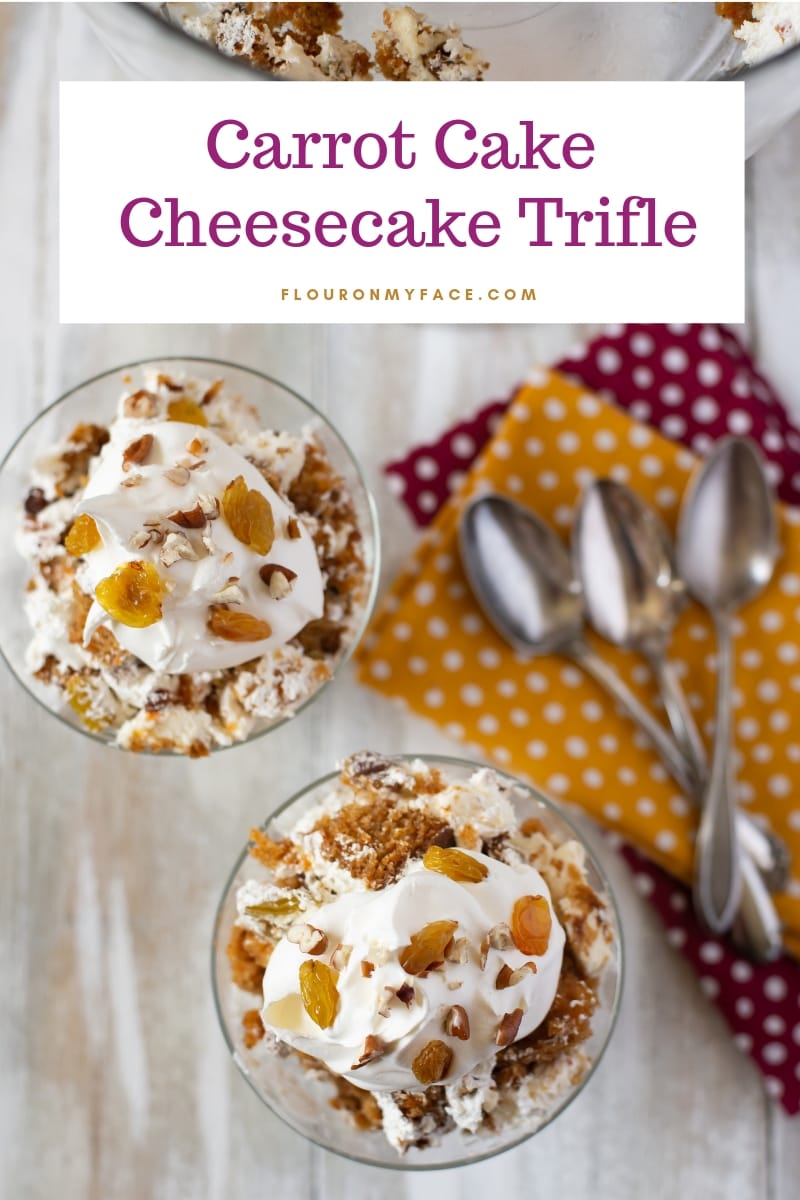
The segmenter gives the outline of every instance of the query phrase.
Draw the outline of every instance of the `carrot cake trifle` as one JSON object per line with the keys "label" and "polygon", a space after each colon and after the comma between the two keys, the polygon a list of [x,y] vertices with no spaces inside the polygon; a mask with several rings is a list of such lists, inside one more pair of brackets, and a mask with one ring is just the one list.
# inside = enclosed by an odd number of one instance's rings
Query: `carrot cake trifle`
{"label": "carrot cake trifle", "polygon": [[247,881],[239,885],[228,950],[238,1031],[231,1031],[240,1057],[254,1077],[278,1056],[297,1055],[303,1067],[330,1084],[330,1103],[363,1130],[381,1130],[399,1153],[438,1144],[443,1135],[474,1137],[517,1129],[520,1136],[540,1126],[589,1070],[593,1057],[587,1048],[604,973],[615,951],[615,925],[605,899],[587,883],[585,850],[576,839],[560,840],[537,819],[517,821],[518,785],[485,767],[453,774],[419,760],[393,760],[366,751],[349,757],[325,798],[279,840],[253,830]]}
{"label": "carrot cake trifle", "polygon": [[384,28],[373,32],[374,54],[362,44],[342,35],[343,12],[339,3],[214,3],[202,5],[183,4],[169,5],[188,34],[208,42],[230,57],[242,58],[255,67],[288,79],[323,80],[367,80],[375,77],[391,80],[481,80],[488,67],[479,52],[465,43],[456,25],[437,26],[411,7],[386,8],[383,13]]}
{"label": "carrot cake trifle", "polygon": [[52,693],[55,705],[69,705],[87,728],[130,750],[175,752],[198,756],[240,740],[292,713],[331,676],[335,664],[352,641],[363,611],[367,586],[362,537],[353,500],[311,424],[299,435],[263,429],[255,411],[220,379],[199,379],[148,367],[139,387],[129,376],[116,414],[108,425],[80,424],[35,466],[18,533],[19,547],[33,569],[24,603],[34,633],[26,656],[29,670]]}

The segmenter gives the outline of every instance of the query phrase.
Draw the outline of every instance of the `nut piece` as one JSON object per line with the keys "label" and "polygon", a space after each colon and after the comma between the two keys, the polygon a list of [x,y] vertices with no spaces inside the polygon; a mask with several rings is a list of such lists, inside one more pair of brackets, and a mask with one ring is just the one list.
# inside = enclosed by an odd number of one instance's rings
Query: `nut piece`
{"label": "nut piece", "polygon": [[522,1019],[523,1013],[522,1009],[518,1008],[509,1013],[505,1014],[502,1018],[496,1034],[496,1045],[502,1048],[512,1044],[517,1037]]}
{"label": "nut piece", "polygon": [[362,1052],[360,1056],[351,1066],[351,1070],[356,1070],[364,1066],[368,1063],[380,1057],[384,1054],[384,1046],[380,1039],[374,1035],[371,1034],[366,1036]]}
{"label": "nut piece", "polygon": [[330,959],[331,966],[336,970],[340,972],[344,970],[348,963],[351,955],[353,947],[347,944],[339,943],[334,950]]}
{"label": "nut piece", "polygon": [[123,415],[127,417],[140,418],[149,418],[155,416],[158,410],[158,400],[155,394],[145,389],[141,389],[125,398],[123,405]]}
{"label": "nut piece", "polygon": [[144,434],[139,438],[130,443],[123,453],[122,462],[122,468],[123,472],[129,471],[132,465],[144,463],[149,455],[154,439],[152,434]]}
{"label": "nut piece", "polygon": [[167,519],[171,522],[183,528],[192,529],[199,529],[204,527],[207,521],[207,518],[199,502],[192,509],[188,510],[178,510],[168,515]]}
{"label": "nut piece", "polygon": [[368,960],[361,960],[360,968],[362,977],[367,978],[371,977],[375,969],[375,964]]}
{"label": "nut piece", "polygon": [[495,983],[495,987],[499,990],[515,986],[521,982],[528,974],[537,974],[537,967],[535,963],[527,961],[513,971],[508,964],[503,964],[497,976]]}
{"label": "nut piece", "polygon": [[448,1035],[463,1040],[468,1040],[470,1036],[470,1024],[468,1014],[462,1005],[454,1005],[446,1011],[444,1019],[444,1032]]}
{"label": "nut piece", "polygon": [[301,527],[299,522],[295,517],[290,517],[287,521],[286,530],[287,538],[290,540],[298,540],[302,535]]}
{"label": "nut piece", "polygon": [[323,931],[307,923],[296,923],[289,927],[286,936],[288,941],[298,946],[302,953],[312,955],[318,955],[324,953],[328,945],[328,937]]}
{"label": "nut piece", "polygon": [[487,937],[489,945],[492,949],[503,950],[510,949],[514,944],[510,928],[506,923],[499,923],[489,930]]}
{"label": "nut piece", "polygon": [[189,454],[195,457],[199,457],[206,453],[208,449],[208,442],[199,436],[195,436],[187,443],[186,448]]}
{"label": "nut piece", "polygon": [[163,472],[163,477],[176,487],[182,487],[189,483],[190,473],[187,468],[180,466],[176,466]]}
{"label": "nut piece", "polygon": [[220,507],[219,502],[217,498],[208,494],[200,494],[197,498],[198,505],[209,522],[219,517]]}
{"label": "nut piece", "polygon": [[198,555],[191,543],[184,533],[171,532],[166,535],[160,554],[160,560],[165,567],[169,567],[180,559],[191,561],[197,561]]}
{"label": "nut piece", "polygon": [[145,528],[136,531],[130,536],[128,544],[131,549],[142,549],[146,547],[153,538],[153,531]]}
{"label": "nut piece", "polygon": [[447,1074],[452,1063],[453,1054],[451,1049],[442,1041],[435,1039],[425,1044],[411,1063],[411,1067],[415,1078],[425,1086],[440,1082]]}
{"label": "nut piece", "polygon": [[467,937],[463,937],[454,940],[446,952],[446,961],[455,964],[466,964],[469,960],[469,945]]}
{"label": "nut piece", "polygon": [[279,564],[267,563],[259,569],[259,576],[267,586],[271,597],[277,600],[281,599],[288,595],[292,589],[291,585],[297,577],[297,573]]}
{"label": "nut piece", "polygon": [[416,995],[415,990],[413,986],[407,983],[403,983],[396,991],[397,998],[409,1009],[414,1002]]}
{"label": "nut piece", "polygon": [[127,479],[122,480],[120,486],[126,488],[131,488],[140,485],[143,480],[143,476],[138,473],[127,476]]}
{"label": "nut piece", "polygon": [[214,602],[220,604],[240,604],[244,602],[244,595],[237,582],[237,577],[232,577],[213,597]]}
{"label": "nut piece", "polygon": [[163,387],[170,391],[177,392],[183,392],[183,385],[172,380],[169,376],[164,373],[158,373],[157,378],[157,382],[158,386]]}
{"label": "nut piece", "polygon": [[224,384],[224,380],[220,378],[216,380],[212,383],[204,394],[200,401],[201,405],[205,405],[211,402],[216,396],[222,388]]}
{"label": "nut piece", "polygon": [[502,990],[510,986],[510,980],[513,973],[511,967],[507,964],[502,964],[495,981],[495,988],[498,990]]}
{"label": "nut piece", "polygon": [[44,492],[41,488],[35,487],[29,491],[24,504],[24,511],[30,516],[36,516],[47,506],[49,502],[45,496]]}

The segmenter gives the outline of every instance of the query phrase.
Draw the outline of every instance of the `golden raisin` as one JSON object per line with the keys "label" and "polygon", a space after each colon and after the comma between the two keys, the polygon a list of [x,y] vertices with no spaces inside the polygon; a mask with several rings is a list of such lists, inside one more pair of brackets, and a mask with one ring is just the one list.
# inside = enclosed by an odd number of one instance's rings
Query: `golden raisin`
{"label": "golden raisin", "polygon": [[237,539],[260,555],[267,554],[273,543],[275,535],[275,524],[272,509],[266,497],[259,491],[249,488],[241,474],[226,487],[221,500],[222,513],[232,532]]}
{"label": "golden raisin", "polygon": [[445,960],[447,950],[459,922],[444,920],[430,923],[411,936],[411,943],[400,950],[398,957],[400,965],[408,974],[417,975],[441,965]]}
{"label": "golden raisin", "polygon": [[213,605],[209,610],[207,625],[210,632],[216,636],[230,641],[241,642],[259,641],[271,637],[272,629],[269,623],[249,613]]}
{"label": "golden raisin", "polygon": [[293,913],[299,909],[299,900],[295,897],[290,895],[283,897],[278,897],[274,900],[260,903],[246,907],[245,912],[248,916],[256,918],[275,918]]}
{"label": "golden raisin", "polygon": [[441,1040],[435,1039],[425,1044],[413,1060],[412,1064],[412,1071],[416,1079],[425,1086],[440,1082],[447,1074],[451,1066],[453,1055],[451,1049]]}
{"label": "golden raisin", "polygon": [[427,869],[444,875],[457,882],[479,882],[487,877],[488,869],[485,864],[458,849],[441,847],[433,844],[426,851],[423,857],[423,864]]}
{"label": "golden raisin", "polygon": [[339,1005],[339,995],[337,986],[338,974],[327,964],[318,960],[305,960],[299,967],[299,979],[302,1002],[306,1011],[313,1022],[323,1029],[331,1027],[335,1020]]}
{"label": "golden raisin", "polygon": [[87,514],[79,514],[70,529],[65,539],[64,545],[68,553],[76,557],[80,557],[90,552],[98,547],[102,541],[98,528],[93,518]]}
{"label": "golden raisin", "polygon": [[69,704],[89,731],[98,732],[110,724],[111,717],[104,718],[92,712],[94,699],[89,684],[77,674],[73,674],[66,680],[65,687]]}
{"label": "golden raisin", "polygon": [[547,949],[552,925],[551,912],[546,898],[540,894],[536,896],[524,896],[517,900],[512,910],[511,927],[512,935],[516,948],[526,955],[543,955]]}
{"label": "golden raisin", "polygon": [[156,567],[145,561],[135,560],[127,562],[116,568],[112,574],[99,582],[95,590],[95,596],[99,604],[115,619],[128,627],[143,628],[155,624],[162,618],[161,600],[165,591]]}
{"label": "golden raisin", "polygon": [[181,397],[169,402],[167,406],[167,420],[172,421],[207,427],[208,423],[207,417],[199,405],[187,397]]}

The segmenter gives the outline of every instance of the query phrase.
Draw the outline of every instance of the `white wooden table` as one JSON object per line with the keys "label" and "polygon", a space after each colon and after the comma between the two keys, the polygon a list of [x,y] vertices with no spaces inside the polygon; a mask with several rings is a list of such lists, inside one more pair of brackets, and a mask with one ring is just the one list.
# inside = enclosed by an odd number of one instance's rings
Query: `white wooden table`
{"label": "white wooden table", "polygon": [[[598,1074],[569,1112],[525,1147],[470,1170],[413,1177],[361,1168],[311,1147],[277,1121],[250,1091],[230,1061],[212,1011],[207,964],[211,918],[224,878],[249,829],[277,802],[355,747],[450,752],[454,747],[428,725],[396,712],[345,677],[302,718],[252,746],[201,762],[147,761],[100,748],[43,715],[4,669],[0,673],[0,1197],[126,1200],[202,1198],[307,1200],[367,1197],[451,1200],[493,1193],[591,1200],[685,1197],[790,1200],[800,1173],[800,1120],[788,1121],[766,1100],[757,1072],[738,1052],[683,961],[665,944],[656,916],[637,898],[626,869],[604,845],[598,847],[622,904],[629,974],[619,1027]],[[217,355],[268,370],[327,410],[359,455],[380,503],[389,576],[416,536],[381,482],[381,460],[510,387],[533,359],[551,359],[585,331],[572,328],[387,328],[133,327],[59,328],[57,316],[57,80],[115,77],[114,66],[72,5],[0,5],[0,349],[5,372],[0,409],[0,450],[36,412],[65,388],[119,362],[171,353]],[[800,273],[800,120],[762,151],[749,170],[751,335],[780,389],[800,408],[796,358]]]}

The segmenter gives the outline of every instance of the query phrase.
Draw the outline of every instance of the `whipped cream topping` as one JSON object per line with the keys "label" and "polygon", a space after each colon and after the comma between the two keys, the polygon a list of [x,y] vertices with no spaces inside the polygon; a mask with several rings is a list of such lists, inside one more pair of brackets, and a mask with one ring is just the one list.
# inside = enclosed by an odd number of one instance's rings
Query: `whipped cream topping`
{"label": "whipped cream topping", "polygon": [[[288,524],[295,513],[245,457],[210,429],[177,421],[137,419],[121,416],[110,427],[111,436],[95,464],[75,512],[91,515],[98,528],[103,544],[86,554],[78,573],[79,586],[93,597],[98,584],[127,561],[146,561],[154,566],[167,590],[162,602],[162,619],[144,628],[135,628],[116,620],[94,599],[84,628],[85,645],[99,626],[108,627],[122,647],[156,671],[172,674],[222,669],[235,666],[283,646],[309,622],[323,615],[323,580],[313,539],[300,521],[293,526],[294,537],[288,536]],[[268,500],[275,522],[275,539],[267,555],[261,555],[237,539],[221,512],[199,528],[185,528],[170,515],[189,512],[199,506],[214,511],[227,486],[238,477]],[[225,604],[269,623],[271,636],[255,641],[232,641],[211,635],[207,625],[210,607]],[[296,575],[286,593],[276,598],[258,572],[267,563],[283,566]],[[153,439],[145,460],[124,465],[125,450],[146,435]],[[158,530],[148,542],[148,529]]]}
{"label": "whipped cream topping", "polygon": [[[509,864],[481,854],[464,851],[487,867],[487,876],[479,882],[458,882],[424,867],[421,859],[413,860],[402,877],[384,889],[351,891],[322,906],[308,908],[295,919],[327,934],[325,953],[314,958],[286,935],[277,942],[264,976],[262,1022],[281,1041],[324,1062],[329,1069],[370,1091],[420,1090],[411,1065],[428,1042],[442,1040],[453,1055],[443,1083],[450,1085],[496,1054],[498,1029],[504,1015],[521,1008],[522,1018],[514,1041],[532,1032],[546,1016],[556,994],[566,936],[555,915],[547,886],[540,873],[524,862]],[[551,911],[552,923],[547,948],[541,956],[524,955],[513,944],[503,949],[489,948],[481,969],[481,944],[494,926],[510,924],[513,905],[524,896],[544,896]],[[457,921],[454,940],[467,939],[461,962],[447,962],[423,975],[409,975],[400,964],[399,953],[429,921]],[[321,1029],[307,1013],[300,994],[299,971],[304,960],[328,963],[339,945],[350,948],[349,957],[337,955],[339,1005],[331,1027]],[[470,1024],[467,1040],[445,1033],[445,1018],[455,1004],[464,1008]],[[536,962],[536,973],[526,972],[512,987],[496,988],[496,979],[504,964],[514,971],[527,962]],[[376,1038],[381,1052],[360,1067],[355,1065],[363,1055],[367,1037]],[[371,974],[364,973],[363,961],[373,965]],[[249,902],[246,894],[240,897],[240,906]]]}

